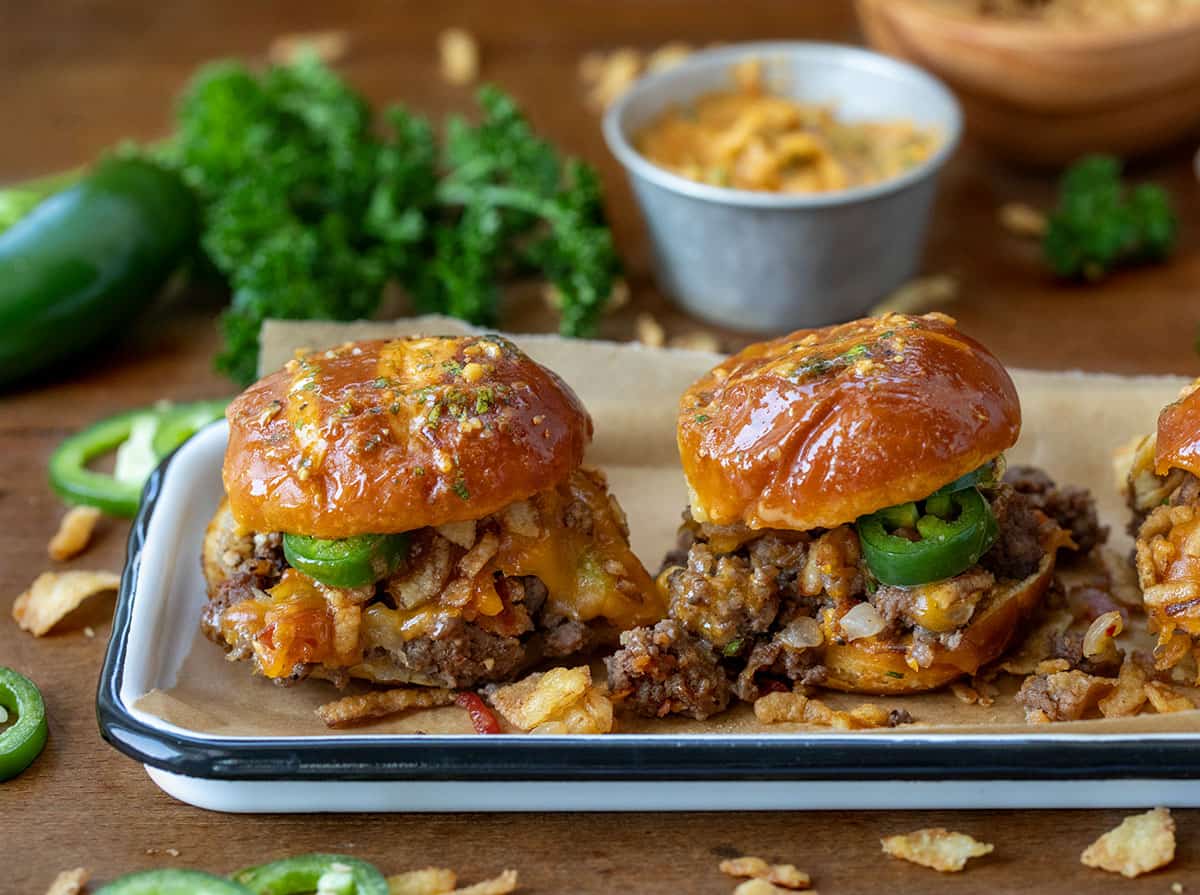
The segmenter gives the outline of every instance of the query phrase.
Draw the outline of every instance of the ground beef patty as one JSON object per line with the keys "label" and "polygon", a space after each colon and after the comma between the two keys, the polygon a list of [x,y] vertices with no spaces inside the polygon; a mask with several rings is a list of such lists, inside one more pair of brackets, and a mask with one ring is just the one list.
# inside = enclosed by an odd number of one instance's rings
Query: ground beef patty
{"label": "ground beef patty", "polygon": [[729,680],[714,651],[708,643],[689,634],[679,622],[669,619],[658,622],[653,628],[645,627],[624,632],[620,637],[621,649],[606,659],[610,689],[614,698],[627,708],[647,717],[661,717],[671,714],[679,714],[702,720],[726,709],[731,695]]}
{"label": "ground beef patty", "polygon": [[998,578],[1018,580],[1025,578],[1036,570],[1045,553],[1041,545],[1039,534],[1041,523],[1035,511],[1034,503],[1029,496],[1008,487],[999,487],[991,495],[991,509],[997,520],[999,533],[995,545],[980,559],[980,565]]}
{"label": "ground beef patty", "polygon": [[[728,689],[748,702],[777,686],[819,685],[825,677],[819,633],[814,647],[779,634],[798,618],[817,618],[825,607],[843,613],[854,604],[869,600],[886,625],[880,636],[898,639],[912,635],[913,660],[923,667],[933,663],[935,646],[953,650],[992,589],[1034,575],[1046,555],[1042,545],[1048,517],[1070,529],[1083,551],[1104,539],[1090,495],[1079,489],[1060,489],[1038,470],[1020,469],[1017,484],[1003,483],[981,489],[998,521],[998,539],[977,565],[953,578],[917,589],[886,586],[874,582],[861,556],[861,548],[853,525],[812,532],[757,530],[699,524],[686,513],[677,548],[669,553],[660,582],[668,598],[670,620],[622,634],[622,649],[608,660],[610,687],[633,710],[655,717],[670,711],[705,718],[728,698]],[[923,600],[941,607],[938,631],[921,628]]]}
{"label": "ground beef patty", "polygon": [[521,639],[492,634],[459,619],[453,619],[440,626],[436,634],[413,639],[391,647],[373,647],[364,656],[364,665],[374,665],[373,660],[382,660],[375,667],[395,670],[395,678],[390,680],[385,674],[373,677],[377,683],[403,683],[418,681],[423,684],[454,689],[475,686],[481,682],[507,680],[530,662],[529,652]]}
{"label": "ground beef patty", "polygon": [[734,685],[734,692],[742,701],[753,701],[764,693],[763,685],[765,680],[776,680],[785,679],[807,686],[818,685],[824,682],[826,673],[824,666],[819,664],[815,653],[810,650],[799,650],[791,647],[777,636],[756,643],[750,651],[745,666],[738,675]]}
{"label": "ground beef patty", "polygon": [[[390,636],[385,643],[364,643],[363,668],[369,670],[363,675],[380,683],[416,683],[454,688],[474,686],[484,682],[505,680],[544,656],[563,656],[586,650],[594,645],[595,635],[587,626],[548,612],[546,588],[536,576],[525,576],[497,582],[514,600],[514,605],[536,621],[513,637],[490,632],[456,618],[447,619],[427,635],[407,640]],[[225,647],[234,659],[250,659],[255,652],[249,639],[228,642],[221,628],[222,614],[230,607],[247,600],[266,599],[265,593],[277,584],[288,567],[279,534],[244,534],[231,527],[222,531],[219,555],[223,580],[210,580],[209,599],[202,612],[201,628],[207,638]],[[299,664],[287,675],[274,679],[277,684],[287,687],[315,672],[342,687],[349,681],[349,675]],[[395,580],[383,580],[364,605],[380,602],[393,606],[414,587],[397,589]],[[416,565],[431,568],[436,565],[426,537],[419,540],[413,558]],[[541,637],[532,637],[535,626]],[[405,575],[420,580],[422,575]]]}
{"label": "ground beef patty", "polygon": [[1086,554],[1107,540],[1108,528],[1100,524],[1093,497],[1086,489],[1073,486],[1059,486],[1042,470],[1029,466],[1014,466],[1007,471],[1004,481],[1012,486],[1016,492],[1027,497],[1034,508],[1040,510],[1069,532],[1081,555]]}

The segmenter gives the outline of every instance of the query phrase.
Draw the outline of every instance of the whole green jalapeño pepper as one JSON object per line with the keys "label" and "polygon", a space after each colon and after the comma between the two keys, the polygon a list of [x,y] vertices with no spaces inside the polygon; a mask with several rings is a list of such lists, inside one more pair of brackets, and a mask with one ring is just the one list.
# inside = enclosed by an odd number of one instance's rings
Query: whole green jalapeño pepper
{"label": "whole green jalape\u00f1o pepper", "polygon": [[4,387],[60,364],[110,340],[154,299],[170,275],[181,265],[195,245],[198,219],[194,198],[178,174],[145,159],[112,157],[100,163],[78,182],[40,202],[0,235],[0,387]]}
{"label": "whole green jalape\u00f1o pepper", "polygon": [[0,667],[0,703],[9,715],[15,713],[16,721],[6,729],[0,730],[0,781],[15,777],[27,768],[41,752],[46,742],[48,731],[44,704],[40,691],[29,679],[7,667]]}
{"label": "whole green jalape\u00f1o pepper", "polygon": [[[937,493],[924,501],[922,507],[912,504],[891,507],[858,519],[857,526],[864,558],[872,574],[885,585],[912,586],[953,577],[973,566],[994,543],[998,535],[998,524],[987,502],[974,486],[947,494]],[[917,536],[915,540],[893,533],[900,527]],[[910,524],[897,524],[897,520],[915,520]]]}
{"label": "whole green jalape\u00f1o pepper", "polygon": [[409,539],[403,534],[377,535],[363,535],[340,539],[324,539],[286,533],[283,538],[284,553],[290,565],[309,577],[332,587],[351,588],[371,584],[392,574],[407,557]]}
{"label": "whole green jalape\u00f1o pepper", "polygon": [[256,895],[296,895],[315,892],[319,895],[388,895],[389,889],[386,879],[372,864],[357,858],[339,855],[312,853],[284,859],[234,873],[233,879]]}

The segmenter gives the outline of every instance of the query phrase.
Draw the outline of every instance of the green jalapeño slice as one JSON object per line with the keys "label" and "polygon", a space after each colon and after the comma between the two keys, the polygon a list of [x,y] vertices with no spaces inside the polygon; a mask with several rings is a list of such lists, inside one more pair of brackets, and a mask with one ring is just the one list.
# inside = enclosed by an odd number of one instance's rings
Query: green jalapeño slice
{"label": "green jalape\u00f1o slice", "polygon": [[998,535],[998,524],[987,502],[975,486],[949,493],[937,492],[919,504],[912,503],[884,509],[859,519],[857,525],[864,558],[873,575],[885,585],[912,586],[953,577],[973,566],[994,543]]}
{"label": "green jalape\u00f1o slice", "polygon": [[32,681],[10,668],[0,666],[0,704],[6,715],[15,714],[16,720],[9,726],[0,730],[0,782],[15,777],[28,767],[41,752],[46,742],[48,730],[44,703],[40,692]]}
{"label": "green jalape\u00f1o slice", "polygon": [[319,895],[388,895],[389,889],[386,878],[372,864],[357,858],[341,855],[314,853],[287,858],[263,865],[243,870],[233,875],[234,880],[256,895],[297,895],[315,892]]}
{"label": "green jalape\u00f1o slice", "polygon": [[286,533],[283,538],[284,553],[291,566],[317,581],[333,587],[350,588],[371,584],[393,573],[407,557],[409,539],[406,534],[363,535],[340,539],[323,539]]}
{"label": "green jalape\u00f1o slice", "polygon": [[937,490],[933,495],[946,495],[973,487],[985,487],[1002,481],[1006,468],[1006,462],[1003,455],[999,455],[994,459]]}

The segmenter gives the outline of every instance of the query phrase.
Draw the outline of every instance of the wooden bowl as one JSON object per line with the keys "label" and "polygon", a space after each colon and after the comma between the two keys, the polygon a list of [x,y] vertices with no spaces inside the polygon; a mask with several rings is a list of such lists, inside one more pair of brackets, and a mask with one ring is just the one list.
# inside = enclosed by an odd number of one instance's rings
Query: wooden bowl
{"label": "wooden bowl", "polygon": [[1038,165],[1061,165],[1089,152],[1109,152],[1126,157],[1149,151],[1179,139],[1200,125],[1200,13],[1189,13],[1130,28],[1063,29],[1027,22],[993,20],[932,7],[922,0],[855,0],[858,14],[869,43],[883,52],[911,61],[934,72],[955,90],[964,106],[970,134],[1013,160]]}

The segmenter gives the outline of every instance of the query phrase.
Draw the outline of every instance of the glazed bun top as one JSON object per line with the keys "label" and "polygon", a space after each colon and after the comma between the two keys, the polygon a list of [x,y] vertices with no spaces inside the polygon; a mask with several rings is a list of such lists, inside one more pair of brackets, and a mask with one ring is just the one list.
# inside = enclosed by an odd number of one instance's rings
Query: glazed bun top
{"label": "glazed bun top", "polygon": [[1163,408],[1158,417],[1155,459],[1156,473],[1163,476],[1173,468],[1181,469],[1200,476],[1200,379],[1184,388],[1176,401]]}
{"label": "glazed bun top", "polygon": [[953,319],[941,314],[918,316],[891,314],[819,329],[802,330],[771,341],[754,344],[717,366],[685,392],[680,404],[678,441],[695,519],[721,525],[742,523],[753,528],[804,530],[833,527],[887,506],[919,499],[997,456],[1016,442],[1020,428],[1020,409],[1015,387],[1001,363],[980,344],[956,330]]}
{"label": "glazed bun top", "polygon": [[569,386],[502,337],[414,338],[347,343],[333,350],[299,355],[281,370],[260,380],[232,402],[227,412],[231,431],[222,474],[234,517],[241,527],[258,532],[286,532],[332,539],[367,533],[392,533],[482,517],[563,481],[580,465],[592,432],[592,421]]}

